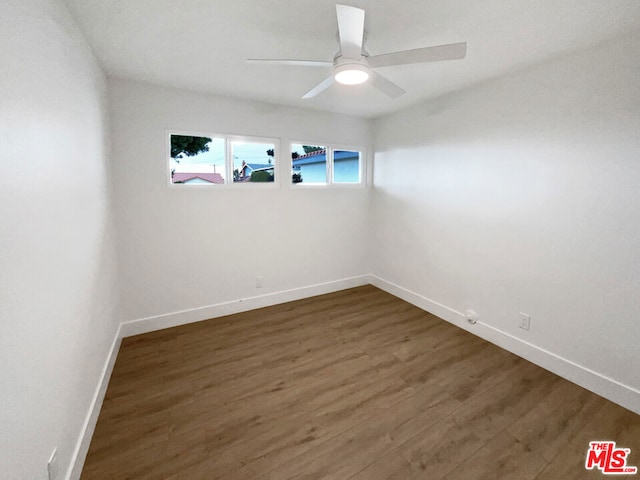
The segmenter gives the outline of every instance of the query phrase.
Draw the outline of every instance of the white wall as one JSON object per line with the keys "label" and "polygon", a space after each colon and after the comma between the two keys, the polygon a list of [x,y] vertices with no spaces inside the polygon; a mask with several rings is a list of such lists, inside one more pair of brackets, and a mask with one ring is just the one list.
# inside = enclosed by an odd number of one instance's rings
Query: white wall
{"label": "white wall", "polygon": [[[105,80],[89,49],[59,0],[7,0],[0,4],[0,60],[7,75],[0,76],[0,140],[3,169],[0,179],[0,471],[3,479],[45,479],[48,454],[57,445],[61,472],[68,468],[117,328],[116,320],[134,320],[373,273],[460,312],[473,307],[486,324],[635,389],[640,389],[640,334],[634,318],[640,304],[639,115],[640,102],[638,37],[621,39],[376,121],[375,189],[371,208],[367,189],[331,188],[291,188],[286,182],[276,189],[167,188],[165,129],[278,137],[285,159],[288,141],[370,146],[372,125],[367,120],[180,91],[120,80],[110,81],[113,139],[113,189],[107,155]],[[118,221],[120,288],[116,287],[115,233],[111,208],[112,189]],[[516,328],[519,311],[532,315],[531,332]],[[264,275],[265,288],[255,289],[255,274]],[[289,166],[281,162],[278,173],[287,178]]]}
{"label": "white wall", "polygon": [[3,479],[47,479],[47,458],[57,445],[60,479],[69,465],[117,328],[114,309],[116,303],[114,237],[111,215],[106,146],[106,82],[87,45],[62,3],[56,0],[6,0],[0,3],[0,157],[2,164],[0,187],[0,474]]}
{"label": "white wall", "polygon": [[[292,188],[286,181],[291,175],[290,162],[285,163],[290,141],[344,144],[369,147],[371,122],[362,119],[188,92],[116,79],[110,81],[110,102],[112,110],[113,154],[117,207],[121,282],[122,320],[126,321],[173,313],[368,274],[366,247],[368,190],[360,188]],[[167,186],[167,166],[166,129],[200,133],[239,134],[279,138],[281,142],[281,161],[277,171],[285,181],[277,188],[257,188],[253,186],[209,187]],[[264,277],[264,288],[256,289],[255,278],[259,274]]]}
{"label": "white wall", "polygon": [[[637,35],[616,40],[447,97],[376,120],[372,233],[375,238],[372,272],[379,277],[461,313],[472,307],[486,325],[532,344],[549,358],[555,355],[613,380],[632,388],[622,403],[640,412],[640,329],[638,325],[640,297],[640,56]],[[517,328],[519,311],[532,315],[530,332]]]}

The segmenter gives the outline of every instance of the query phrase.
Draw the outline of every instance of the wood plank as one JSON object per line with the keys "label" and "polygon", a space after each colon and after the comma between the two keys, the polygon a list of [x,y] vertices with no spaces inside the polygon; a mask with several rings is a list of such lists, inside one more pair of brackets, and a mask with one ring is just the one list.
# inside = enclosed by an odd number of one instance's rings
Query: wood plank
{"label": "wood plank", "polygon": [[172,480],[337,479],[341,480],[510,478],[530,480],[600,478],[599,472],[587,472],[583,467],[589,440],[610,439],[632,450],[629,465],[640,465],[640,417],[372,286],[366,286],[127,338],[122,343],[83,470],[83,479],[139,479]]}

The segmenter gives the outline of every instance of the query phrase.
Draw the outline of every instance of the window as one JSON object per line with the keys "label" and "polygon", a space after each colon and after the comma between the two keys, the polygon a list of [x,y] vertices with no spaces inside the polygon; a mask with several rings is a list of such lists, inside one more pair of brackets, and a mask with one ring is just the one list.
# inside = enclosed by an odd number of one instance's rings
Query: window
{"label": "window", "polygon": [[169,133],[169,157],[170,184],[207,185],[262,183],[274,183],[276,179],[276,159],[278,148],[277,142],[273,140],[250,137],[242,137],[218,135],[186,135],[175,133]]}
{"label": "window", "polygon": [[321,146],[309,144],[291,143],[292,169],[292,183],[306,185],[348,184],[355,185],[362,184],[362,151],[353,149],[342,149],[329,146]]}
{"label": "window", "polygon": [[275,150],[275,145],[272,143],[263,143],[239,141],[231,141],[231,153],[233,161],[233,182],[274,182],[275,176],[275,168],[274,164]]}
{"label": "window", "polygon": [[319,184],[327,184],[327,147],[310,145],[291,144],[292,160],[292,183]]}
{"label": "window", "polygon": [[224,184],[226,175],[225,158],[225,139],[217,137],[191,136],[181,135],[170,135],[171,155],[170,162],[171,184]]}
{"label": "window", "polygon": [[354,184],[361,182],[361,152],[354,150],[333,150],[333,183],[352,183]]}

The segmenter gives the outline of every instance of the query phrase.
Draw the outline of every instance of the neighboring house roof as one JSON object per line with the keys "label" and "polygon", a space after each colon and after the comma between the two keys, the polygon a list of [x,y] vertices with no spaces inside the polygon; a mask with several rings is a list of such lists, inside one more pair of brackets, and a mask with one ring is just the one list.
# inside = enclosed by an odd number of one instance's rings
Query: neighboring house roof
{"label": "neighboring house roof", "polygon": [[326,150],[322,149],[324,150],[319,150],[308,153],[301,155],[297,158],[292,161],[294,166],[304,165],[316,163],[322,163],[326,161]]}
{"label": "neighboring house roof", "polygon": [[247,163],[243,162],[242,166],[239,172],[240,173],[241,181],[249,181],[252,172],[265,171],[274,169],[274,164],[267,164]]}
{"label": "neighboring house roof", "polygon": [[243,164],[242,169],[246,168],[247,167],[252,171],[269,169],[274,167],[274,165],[272,164],[264,164],[250,163],[247,163]]}
{"label": "neighboring house roof", "polygon": [[343,160],[354,158],[358,158],[359,157],[359,153],[358,151],[336,150],[334,152],[334,161]]}
{"label": "neighboring house roof", "polygon": [[[311,164],[318,163],[322,163],[326,162],[326,150],[321,150],[302,155],[292,161],[294,167]],[[334,153],[334,161],[339,161],[348,159],[357,158],[358,152],[351,151],[335,150]]]}
{"label": "neighboring house roof", "polygon": [[172,178],[173,183],[185,183],[196,178],[214,184],[224,184],[224,180],[220,173],[192,173],[174,172]]}
{"label": "neighboring house roof", "polygon": [[264,171],[274,170],[274,165],[269,165],[265,167],[255,168],[251,171],[253,172]]}

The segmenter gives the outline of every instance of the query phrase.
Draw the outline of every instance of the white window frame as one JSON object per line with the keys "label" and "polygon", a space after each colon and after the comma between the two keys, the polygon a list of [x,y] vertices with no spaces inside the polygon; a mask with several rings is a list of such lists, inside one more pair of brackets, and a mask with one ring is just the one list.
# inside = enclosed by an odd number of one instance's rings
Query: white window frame
{"label": "white window frame", "polygon": [[[232,134],[227,134],[178,130],[172,129],[165,130],[166,153],[166,169],[165,173],[167,180],[167,185],[173,189],[195,188],[224,189],[231,189],[238,188],[242,189],[251,188],[278,188],[281,182],[279,169],[281,140],[279,138]],[[224,156],[224,167],[225,175],[223,184],[177,184],[172,182],[171,175],[171,135],[197,136],[201,137],[216,138],[220,138],[224,140],[225,149]],[[234,169],[231,146],[233,142],[256,143],[262,143],[273,144],[274,148],[273,167],[274,165],[274,182],[233,182],[233,171]]]}
{"label": "white window frame", "polygon": [[[324,146],[326,149],[326,183],[305,183],[303,177],[303,182],[296,184],[292,183],[291,178],[288,179],[289,186],[293,188],[365,188],[367,184],[366,166],[367,150],[361,146],[346,146],[338,144],[323,142],[313,142],[289,141],[288,158],[290,168],[288,169],[293,172],[292,148],[293,144],[303,145]],[[334,182],[334,153],[336,150],[341,151],[355,151],[359,152],[359,182]]]}

